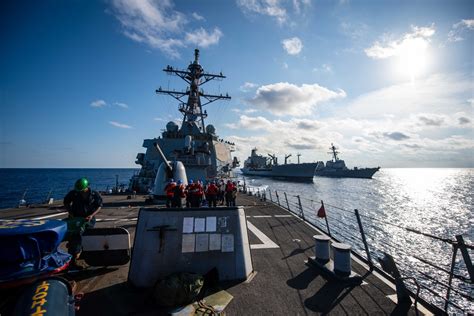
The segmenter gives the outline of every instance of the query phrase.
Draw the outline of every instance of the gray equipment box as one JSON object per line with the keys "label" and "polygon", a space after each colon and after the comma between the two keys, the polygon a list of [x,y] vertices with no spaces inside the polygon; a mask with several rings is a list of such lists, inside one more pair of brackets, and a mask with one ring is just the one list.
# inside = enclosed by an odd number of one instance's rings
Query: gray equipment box
{"label": "gray equipment box", "polygon": [[144,208],[140,209],[136,230],[131,263],[128,278],[130,283],[138,287],[151,287],[159,280],[174,272],[191,272],[204,274],[213,268],[217,268],[220,280],[245,280],[253,271],[247,229],[245,210],[241,207],[228,207],[224,208],[160,208]]}

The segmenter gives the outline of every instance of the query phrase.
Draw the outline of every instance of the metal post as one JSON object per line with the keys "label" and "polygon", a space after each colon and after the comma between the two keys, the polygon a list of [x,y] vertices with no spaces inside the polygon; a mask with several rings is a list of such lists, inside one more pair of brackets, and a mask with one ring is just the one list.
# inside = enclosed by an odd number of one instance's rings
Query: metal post
{"label": "metal post", "polygon": [[365,235],[360,217],[359,212],[356,208],[355,211],[354,209],[355,213],[359,227],[361,235],[364,245],[367,256],[368,261],[370,269],[371,271],[373,268],[373,264],[371,256],[369,250]]}
{"label": "metal post", "polygon": [[271,189],[268,190],[269,194],[270,200],[272,203],[273,201],[271,193]]}
{"label": "metal post", "polygon": [[297,195],[298,201],[300,212],[300,217],[304,220],[305,218],[304,213],[301,202],[300,197],[301,196]]}
{"label": "metal post", "polygon": [[[325,216],[324,216],[327,229],[327,232],[329,236],[331,236],[330,229],[328,221],[328,217],[325,213]],[[324,209],[324,204],[323,200],[321,200],[321,204]]]}
{"label": "metal post", "polygon": [[278,192],[276,190],[275,192],[276,196],[278,205],[281,206],[280,204]]}
{"label": "metal post", "polygon": [[474,281],[474,271],[472,262],[470,257],[463,239],[462,235],[456,235],[456,239],[458,243],[458,245],[462,255],[471,280],[471,285]]}
{"label": "metal post", "polygon": [[453,247],[453,254],[452,259],[450,272],[448,282],[448,288],[447,288],[445,304],[444,309],[446,313],[447,313],[449,305],[449,300],[451,288],[452,280],[454,272],[456,257],[457,255],[458,245],[454,244]]}
{"label": "metal post", "polygon": [[285,200],[286,200],[287,208],[290,212],[291,211],[288,200],[286,192],[284,192]]}

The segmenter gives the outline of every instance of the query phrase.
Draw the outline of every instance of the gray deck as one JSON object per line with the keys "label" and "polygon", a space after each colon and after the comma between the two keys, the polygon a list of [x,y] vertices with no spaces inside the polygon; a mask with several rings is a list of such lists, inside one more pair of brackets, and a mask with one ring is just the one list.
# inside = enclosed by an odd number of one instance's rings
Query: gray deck
{"label": "gray deck", "polygon": [[[291,215],[286,211],[268,202],[261,202],[256,198],[240,194],[237,203],[244,206],[248,221],[280,247],[278,248],[252,249],[252,260],[255,273],[249,281],[237,284],[220,285],[235,297],[225,310],[228,315],[271,315],[344,314],[348,315],[361,314],[379,315],[392,313],[397,305],[387,296],[395,294],[394,290],[372,274],[367,275],[362,285],[351,288],[344,287],[339,284],[328,282],[311,267],[304,263],[308,257],[313,255],[313,236],[318,232],[301,220]],[[157,308],[149,304],[149,297],[146,292],[131,288],[127,283],[128,265],[120,267],[99,268],[89,269],[66,277],[77,283],[76,291],[85,293],[78,315],[157,315]],[[107,227],[120,226],[128,229],[133,239],[135,231],[136,219],[139,207],[144,206],[144,197],[140,196],[135,200],[126,200],[126,196],[104,196],[104,209],[99,213],[97,227]],[[43,208],[1,210],[1,218],[36,217],[49,216],[64,210]],[[251,244],[262,244],[261,240],[249,229],[249,239]],[[353,261],[353,270],[362,276],[368,272],[361,266]],[[61,218],[66,215],[58,215],[50,218]]]}

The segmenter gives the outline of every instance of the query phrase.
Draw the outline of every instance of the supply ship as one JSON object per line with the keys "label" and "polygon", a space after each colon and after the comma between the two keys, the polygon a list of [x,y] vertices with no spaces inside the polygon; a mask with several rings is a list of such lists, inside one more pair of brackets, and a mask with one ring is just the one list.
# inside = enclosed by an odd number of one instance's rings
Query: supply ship
{"label": "supply ship", "polygon": [[315,173],[316,176],[330,177],[337,178],[365,178],[370,179],[378,170],[379,172],[380,167],[370,168],[358,168],[350,169],[346,167],[344,160],[339,159],[338,156],[339,152],[338,152],[336,147],[331,143],[330,152],[328,153],[332,154],[333,159],[326,162],[325,166],[323,161],[317,162]]}
{"label": "supply ship", "polygon": [[[97,226],[84,232],[81,258],[85,263],[85,270],[70,271],[63,238],[69,228],[63,220],[69,215],[60,201],[0,210],[0,315],[7,315],[225,315],[361,315],[393,315],[444,314],[449,311],[433,304],[407,286],[393,259],[380,258],[380,266],[373,262],[358,213],[359,228],[342,226],[342,233],[360,233],[366,249],[366,255],[352,247],[349,240],[340,240],[333,235],[341,226],[334,221],[331,228],[326,216],[326,230],[308,221],[315,209],[303,206],[299,196],[285,196],[287,207],[282,206],[276,192],[240,188],[236,207],[166,208],[162,202],[132,191],[121,194],[103,195],[103,206],[97,217]],[[181,171],[190,178],[211,177],[228,172],[231,165],[229,144],[218,139],[209,128],[205,129],[198,96],[196,77],[201,71],[196,50],[195,61],[184,73],[170,67],[165,68],[191,83],[190,99],[195,101],[183,106],[183,124],[180,129],[171,123],[162,138],[154,139],[147,150],[148,174],[135,177],[132,185],[144,186],[161,181],[160,170],[166,170],[168,179]],[[166,283],[167,274],[196,273],[204,276],[204,283],[192,300],[176,305],[176,297],[190,294],[189,286],[177,292],[160,291],[158,285],[171,287],[173,282]],[[467,251],[461,237],[455,248]],[[177,160],[168,161],[161,149],[161,144],[169,156]],[[218,158],[219,147],[225,152]],[[296,197],[299,203],[295,205],[291,199]]]}
{"label": "supply ship", "polygon": [[314,176],[317,163],[299,163],[300,154],[298,154],[298,163],[287,163],[287,159],[292,155],[285,155],[285,164],[278,164],[278,159],[275,155],[269,154],[269,157],[262,156],[257,153],[257,147],[251,150],[251,155],[245,160],[243,169],[241,168],[243,175],[270,177],[281,179],[312,182]]}

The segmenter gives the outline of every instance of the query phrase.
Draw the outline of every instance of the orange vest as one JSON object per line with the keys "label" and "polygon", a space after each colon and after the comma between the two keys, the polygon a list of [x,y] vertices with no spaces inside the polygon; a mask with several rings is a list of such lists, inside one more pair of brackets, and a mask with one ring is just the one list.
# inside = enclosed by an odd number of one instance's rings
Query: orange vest
{"label": "orange vest", "polygon": [[172,198],[173,198],[174,194],[174,190],[176,186],[176,183],[172,182],[166,185],[164,189],[165,192],[167,197]]}

